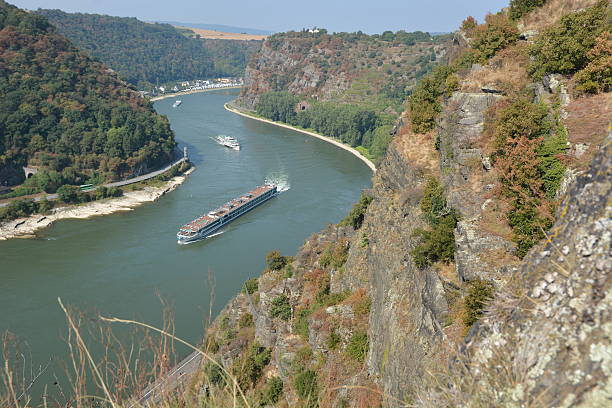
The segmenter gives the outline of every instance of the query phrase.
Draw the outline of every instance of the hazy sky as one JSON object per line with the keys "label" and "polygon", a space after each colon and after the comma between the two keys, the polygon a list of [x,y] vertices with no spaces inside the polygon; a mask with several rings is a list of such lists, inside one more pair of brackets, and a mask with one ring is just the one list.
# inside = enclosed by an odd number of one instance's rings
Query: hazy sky
{"label": "hazy sky", "polygon": [[355,31],[360,30],[370,33],[378,33],[385,30],[428,31],[454,31],[466,16],[471,15],[481,20],[488,11],[495,12],[508,5],[509,0],[297,0],[232,0],[228,1],[184,0],[8,0],[8,2],[27,9],[48,8],[57,8],[71,12],[83,12],[135,17],[148,21],[175,21],[197,23],[220,24],[277,31],[298,30],[305,27],[317,26],[326,28],[331,31]]}

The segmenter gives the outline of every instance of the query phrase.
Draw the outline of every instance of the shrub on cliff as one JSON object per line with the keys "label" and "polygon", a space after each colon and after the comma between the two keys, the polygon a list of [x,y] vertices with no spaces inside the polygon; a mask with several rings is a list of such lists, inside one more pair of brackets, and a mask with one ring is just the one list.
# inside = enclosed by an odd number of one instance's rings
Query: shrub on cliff
{"label": "shrub on cliff", "polygon": [[358,362],[363,363],[367,355],[369,348],[369,341],[367,333],[363,332],[355,332],[350,338],[346,350],[348,355],[354,360]]}
{"label": "shrub on cliff", "polygon": [[278,402],[283,394],[283,383],[280,378],[275,376],[268,379],[266,383],[265,388],[259,392],[257,407],[262,408],[272,406]]}
{"label": "shrub on cliff", "polygon": [[457,213],[447,205],[447,203],[442,185],[437,178],[431,176],[428,180],[424,190],[423,196],[420,201],[420,207],[423,213],[425,219],[429,225],[428,229],[416,228],[413,234],[413,238],[416,238],[419,242],[411,252],[415,264],[420,268],[424,268],[436,262],[443,262],[447,263],[454,260],[455,241],[454,234],[454,230],[459,218]]}
{"label": "shrub on cliff", "polygon": [[352,209],[347,216],[340,223],[340,225],[345,226],[351,226],[355,230],[359,229],[362,225],[368,207],[373,200],[373,197],[366,194],[362,193],[358,202],[354,205]]}
{"label": "shrub on cliff", "polygon": [[[500,194],[509,202],[511,207],[507,214],[507,220],[514,233],[514,240],[517,244],[517,256],[522,258],[532,246],[544,237],[544,232],[552,226],[555,202],[554,198],[565,172],[565,166],[559,157],[567,150],[567,133],[557,117],[556,129],[554,121],[550,121],[547,105],[535,104],[524,98],[519,98],[497,112],[493,132],[496,152],[493,156],[500,182]],[[556,118],[559,113],[553,108]]]}
{"label": "shrub on cliff", "polygon": [[417,133],[426,133],[434,129],[436,118],[442,110],[441,97],[452,92],[446,89],[447,79],[454,72],[454,68],[447,66],[437,66],[431,74],[423,78],[417,85],[409,100],[410,116],[413,131]]}
{"label": "shrub on cliff", "polygon": [[580,92],[590,93],[609,92],[612,88],[612,35],[610,31],[604,31],[596,40],[595,46],[587,53],[588,64],[574,76],[577,83],[576,89]]}
{"label": "shrub on cliff", "polygon": [[288,297],[284,295],[280,295],[273,299],[271,304],[270,315],[274,318],[279,318],[286,321],[289,321],[292,312]]}
{"label": "shrub on cliff", "polygon": [[464,300],[464,309],[465,313],[463,319],[463,321],[467,328],[471,327],[476,321],[482,317],[484,309],[487,304],[493,297],[493,286],[490,282],[480,279],[476,279],[468,283],[468,292]]}
{"label": "shrub on cliff", "polygon": [[251,278],[244,282],[242,290],[241,289],[242,293],[246,293],[250,295],[258,291],[258,278]]}
{"label": "shrub on cliff", "polygon": [[558,24],[546,30],[540,34],[530,49],[530,54],[533,60],[530,71],[537,79],[548,73],[572,74],[586,67],[589,62],[588,52],[595,46],[597,37],[609,26],[607,19],[607,10],[608,4],[607,0],[602,0],[596,5],[579,12],[564,16]]}
{"label": "shrub on cliff", "polygon": [[487,15],[485,24],[480,25],[474,28],[471,32],[472,41],[470,45],[474,49],[480,52],[485,60],[489,59],[499,51],[507,47],[517,41],[519,33],[514,23],[510,21],[506,15],[500,13],[496,14],[491,14]]}
{"label": "shrub on cliff", "polygon": [[306,370],[301,372],[295,377],[294,382],[294,386],[298,395],[300,399],[306,402],[306,407],[311,408],[318,407],[317,397],[318,395],[318,387],[317,372],[310,370]]}
{"label": "shrub on cliff", "polygon": [[276,250],[269,252],[266,256],[266,263],[269,269],[277,271],[280,270],[287,265],[288,261],[288,257],[282,256],[280,252]]}
{"label": "shrub on cliff", "polygon": [[511,19],[516,20],[520,19],[524,15],[535,9],[544,5],[547,0],[511,0],[509,10],[509,15]]}
{"label": "shrub on cliff", "polygon": [[244,390],[254,386],[260,380],[264,368],[270,362],[271,356],[271,350],[262,346],[258,343],[254,343],[247,350],[240,359],[236,360],[232,368],[232,371],[240,387]]}

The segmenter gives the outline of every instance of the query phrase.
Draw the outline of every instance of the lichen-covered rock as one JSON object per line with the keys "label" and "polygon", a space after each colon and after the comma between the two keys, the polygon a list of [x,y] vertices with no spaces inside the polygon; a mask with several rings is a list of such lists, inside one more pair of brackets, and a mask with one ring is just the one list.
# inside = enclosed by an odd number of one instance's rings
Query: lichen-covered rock
{"label": "lichen-covered rock", "polygon": [[463,358],[451,366],[449,378],[453,381],[441,388],[433,387],[421,397],[424,406],[434,406],[441,401],[452,401],[452,406],[490,406],[599,407],[609,406],[612,401],[612,281],[610,277],[612,262],[610,247],[612,236],[612,207],[610,201],[612,190],[612,146],[608,137],[608,143],[595,159],[587,174],[578,178],[560,207],[557,222],[551,231],[549,242],[544,246],[534,248],[524,259],[524,263],[507,286],[499,292],[486,317],[470,333]]}

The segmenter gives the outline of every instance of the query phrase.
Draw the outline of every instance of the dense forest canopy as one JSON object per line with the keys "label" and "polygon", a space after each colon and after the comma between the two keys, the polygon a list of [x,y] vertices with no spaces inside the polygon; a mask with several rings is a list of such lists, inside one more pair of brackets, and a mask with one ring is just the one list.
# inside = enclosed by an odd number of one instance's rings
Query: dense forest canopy
{"label": "dense forest canopy", "polygon": [[74,42],[77,46],[117,71],[121,77],[132,84],[143,88],[152,84],[163,84],[175,81],[242,75],[251,53],[259,47],[262,42],[250,41],[213,40],[189,38],[183,35],[180,30],[168,24],[154,24],[142,22],[135,18],[126,18],[92,14],[74,13],[66,13],[60,10],[50,10],[40,9],[35,12],[44,16],[64,35]]}
{"label": "dense forest canopy", "polygon": [[143,100],[135,90],[129,87],[104,65],[94,61],[78,50],[42,16],[21,10],[0,0],[0,184],[15,184],[22,181],[15,177],[20,166],[37,165],[44,169],[65,173],[64,181],[75,181],[97,174],[98,178],[115,178],[143,171],[170,161],[176,144],[167,119],[155,113],[150,102]]}

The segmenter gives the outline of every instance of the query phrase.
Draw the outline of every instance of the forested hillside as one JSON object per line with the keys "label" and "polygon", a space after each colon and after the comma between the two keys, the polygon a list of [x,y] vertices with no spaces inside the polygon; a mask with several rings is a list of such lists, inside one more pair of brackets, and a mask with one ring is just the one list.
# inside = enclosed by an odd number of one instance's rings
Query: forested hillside
{"label": "forested hillside", "polygon": [[152,84],[163,84],[174,81],[241,75],[252,52],[262,44],[257,41],[225,41],[187,38],[179,30],[168,24],[156,24],[146,23],[134,18],[125,18],[102,15],[77,13],[66,13],[60,10],[48,10],[40,9],[35,12],[44,16],[63,34],[79,47],[115,70],[124,79],[132,84],[143,88]]}
{"label": "forested hillside", "polygon": [[39,178],[52,182],[44,184],[52,190],[63,184],[71,184],[94,178],[99,181],[108,178],[116,178],[141,172],[169,161],[176,145],[167,119],[155,113],[150,103],[142,99],[134,89],[129,87],[104,65],[94,61],[78,50],[42,16],[21,10],[0,0],[0,184],[19,184],[23,178],[22,165],[40,166]]}
{"label": "forested hillside", "polygon": [[362,153],[376,161],[382,158],[406,98],[410,95],[419,78],[427,74],[441,61],[445,61],[451,36],[433,37],[423,32],[387,31],[380,35],[367,35],[360,32],[328,34],[325,30],[310,32],[305,30],[272,35],[267,39],[259,52],[253,58],[246,69],[245,86],[237,102],[243,108],[255,110],[262,116],[313,130],[338,139],[359,149]]}

